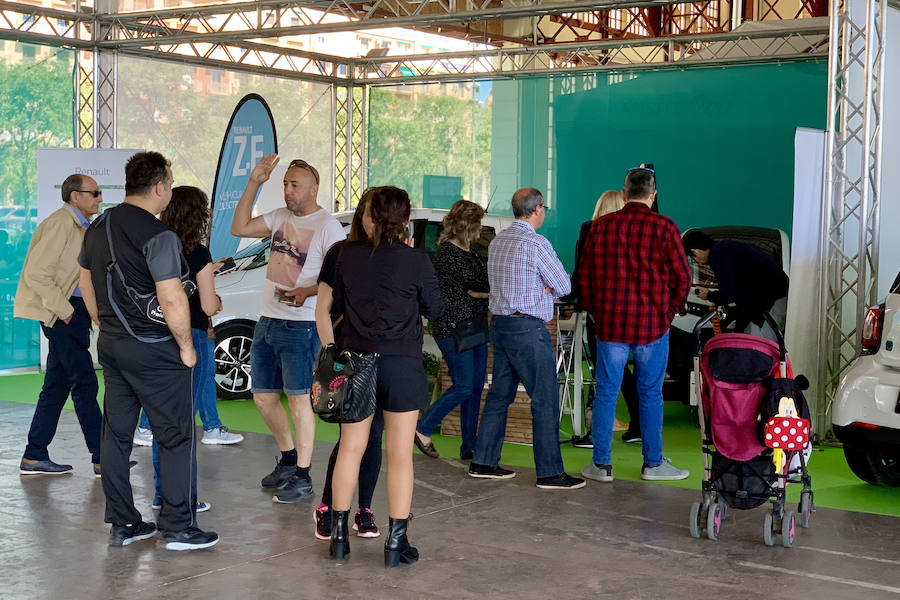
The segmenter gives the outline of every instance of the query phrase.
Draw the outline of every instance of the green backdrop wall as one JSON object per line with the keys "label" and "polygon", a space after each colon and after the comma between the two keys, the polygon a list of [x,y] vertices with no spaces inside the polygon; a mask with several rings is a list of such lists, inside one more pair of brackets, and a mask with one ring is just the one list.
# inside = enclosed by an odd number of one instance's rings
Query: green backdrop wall
{"label": "green backdrop wall", "polygon": [[[556,186],[552,212],[542,231],[553,243],[568,269],[572,268],[575,242],[581,222],[590,219],[596,199],[607,189],[620,189],[627,170],[645,161],[656,165],[661,212],[673,218],[682,230],[695,226],[740,224],[784,229],[790,236],[792,221],[794,134],[796,127],[825,128],[827,98],[827,63],[817,62],[601,75],[575,78],[569,82],[554,81],[560,90],[575,90],[553,95],[553,122]],[[524,88],[541,87],[541,81],[519,81]]]}

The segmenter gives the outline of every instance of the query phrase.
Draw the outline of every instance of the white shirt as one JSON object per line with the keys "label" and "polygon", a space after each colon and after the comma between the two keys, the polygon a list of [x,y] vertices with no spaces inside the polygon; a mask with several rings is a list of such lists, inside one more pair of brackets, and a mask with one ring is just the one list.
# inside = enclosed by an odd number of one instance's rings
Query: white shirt
{"label": "white shirt", "polygon": [[302,306],[293,306],[293,298],[285,298],[281,292],[301,286],[310,286],[316,283],[325,254],[330,246],[346,237],[342,226],[329,212],[322,208],[313,213],[300,217],[283,207],[262,215],[272,235],[271,251],[262,298],[261,315],[265,317],[296,321],[315,321],[316,296],[308,297]]}

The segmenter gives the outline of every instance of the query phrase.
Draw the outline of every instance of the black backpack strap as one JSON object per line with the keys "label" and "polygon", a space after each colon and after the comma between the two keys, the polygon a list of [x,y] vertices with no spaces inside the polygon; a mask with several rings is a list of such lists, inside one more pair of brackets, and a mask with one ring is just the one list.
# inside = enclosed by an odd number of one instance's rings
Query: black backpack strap
{"label": "black backpack strap", "polygon": [[137,335],[131,327],[114,298],[112,276],[114,270],[117,274],[119,279],[126,291],[130,288],[125,279],[123,272],[117,262],[113,245],[110,226],[112,208],[101,215],[104,220],[105,229],[110,253],[111,261],[106,267],[106,274],[107,292],[110,303],[114,312],[122,325],[129,334],[139,341],[146,343],[156,343],[170,340],[174,337],[170,335],[161,338],[151,338]]}

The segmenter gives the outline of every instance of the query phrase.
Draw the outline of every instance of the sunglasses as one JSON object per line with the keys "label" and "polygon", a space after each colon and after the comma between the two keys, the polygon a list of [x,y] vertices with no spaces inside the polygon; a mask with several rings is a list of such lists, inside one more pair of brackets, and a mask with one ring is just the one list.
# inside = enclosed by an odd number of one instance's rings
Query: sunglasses
{"label": "sunglasses", "polygon": [[642,167],[635,167],[637,168],[632,168],[627,171],[626,175],[631,173],[634,172],[641,171],[645,171],[655,175],[655,170],[650,168]]}
{"label": "sunglasses", "polygon": [[320,184],[319,183],[319,175],[317,170],[311,165],[304,160],[300,159],[295,159],[290,162],[288,168],[294,167],[306,169],[310,171],[313,176],[315,180],[316,185]]}
{"label": "sunglasses", "polygon": [[103,191],[99,190],[75,190],[76,192],[87,193],[91,195],[92,197],[96,198],[101,196]]}

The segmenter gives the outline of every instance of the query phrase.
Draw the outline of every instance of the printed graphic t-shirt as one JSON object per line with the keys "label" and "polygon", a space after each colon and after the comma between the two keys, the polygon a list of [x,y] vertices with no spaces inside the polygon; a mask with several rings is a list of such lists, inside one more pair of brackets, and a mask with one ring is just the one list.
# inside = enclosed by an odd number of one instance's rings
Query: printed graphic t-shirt
{"label": "printed graphic t-shirt", "polygon": [[293,298],[284,297],[283,291],[316,284],[325,254],[332,245],[346,237],[342,226],[329,212],[322,208],[309,215],[298,217],[284,207],[263,215],[266,224],[272,233],[271,251],[262,298],[261,315],[270,318],[299,321],[315,321],[316,296],[309,297],[302,306],[293,306]]}

